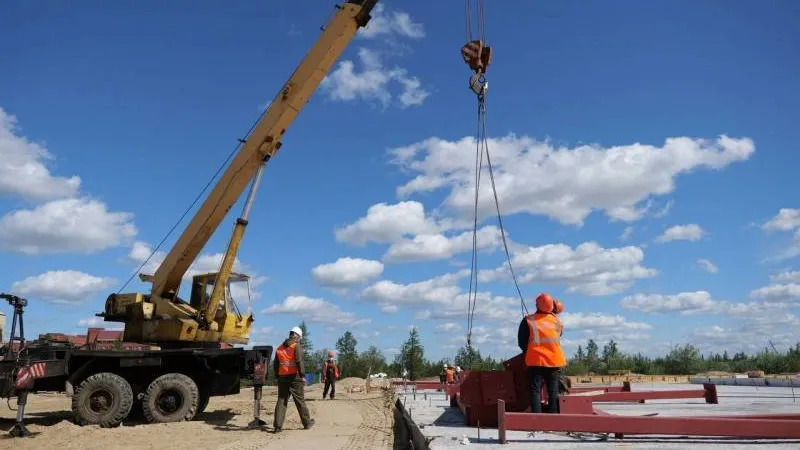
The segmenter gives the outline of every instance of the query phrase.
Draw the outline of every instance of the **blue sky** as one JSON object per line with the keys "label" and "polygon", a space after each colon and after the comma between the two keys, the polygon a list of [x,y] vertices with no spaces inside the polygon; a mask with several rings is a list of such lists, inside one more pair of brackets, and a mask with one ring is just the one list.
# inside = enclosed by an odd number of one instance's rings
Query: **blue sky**
{"label": "blue sky", "polygon": [[[798,7],[792,2],[619,2],[611,4],[517,2],[486,6],[486,35],[496,54],[489,71],[488,130],[506,231],[526,302],[545,290],[565,301],[566,345],[570,353],[588,338],[617,340],[623,349],[658,355],[671,344],[691,342],[706,350],[760,350],[770,338],[780,348],[795,343],[800,295],[800,206],[797,202],[800,129],[794,125],[800,116]],[[316,38],[334,3],[322,0],[269,8],[262,2],[168,2],[50,4],[6,3],[0,17],[0,200],[0,290],[20,293],[30,300],[26,324],[30,336],[51,330],[78,334],[163,236],[281,86]],[[315,347],[330,347],[347,328],[357,334],[360,350],[374,344],[391,356],[413,324],[419,328],[429,357],[449,357],[465,342],[471,234],[470,228],[476,99],[466,87],[470,73],[457,52],[465,40],[463,4],[383,1],[371,25],[354,40],[286,134],[281,151],[266,170],[240,255],[240,268],[254,276],[255,343],[278,343],[288,328],[306,319]],[[521,315],[493,216],[481,221],[479,267],[481,271],[473,338],[481,349],[505,358],[516,354],[515,331]],[[214,269],[226,244],[240,201],[199,257],[193,270]],[[481,186],[481,211],[492,211],[487,176]],[[136,280],[126,290],[148,288]]]}

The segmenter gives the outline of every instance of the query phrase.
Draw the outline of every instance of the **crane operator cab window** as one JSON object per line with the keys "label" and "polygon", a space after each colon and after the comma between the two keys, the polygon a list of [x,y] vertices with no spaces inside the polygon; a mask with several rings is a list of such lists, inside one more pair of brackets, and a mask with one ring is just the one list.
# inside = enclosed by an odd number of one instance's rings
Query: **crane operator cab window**
{"label": "crane operator cab window", "polygon": [[[249,278],[247,275],[232,273],[225,287],[223,298],[220,298],[215,319],[221,319],[227,313],[234,313],[240,319],[242,315],[236,302],[246,298],[249,306],[250,302],[250,293]],[[190,304],[193,308],[200,310],[205,308],[212,295],[217,276],[216,272],[208,274],[196,275],[193,280]],[[225,307],[225,299],[228,298],[228,307],[226,311]]]}

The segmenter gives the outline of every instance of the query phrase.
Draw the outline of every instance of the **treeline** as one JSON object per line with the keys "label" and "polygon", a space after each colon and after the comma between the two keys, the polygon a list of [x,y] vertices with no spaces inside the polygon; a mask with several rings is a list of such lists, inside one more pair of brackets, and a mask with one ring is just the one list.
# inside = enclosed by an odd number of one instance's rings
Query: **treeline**
{"label": "treeline", "polygon": [[[631,373],[647,375],[687,375],[715,371],[743,373],[757,369],[772,374],[800,372],[800,342],[785,352],[780,352],[773,348],[751,355],[740,352],[731,356],[726,352],[703,355],[698,348],[690,344],[678,345],[671,348],[667,355],[653,358],[641,355],[622,352],[614,340],[608,341],[601,349],[594,340],[590,339],[585,346],[579,346],[576,352],[569,360],[564,372],[568,375]],[[481,354],[479,350],[467,345],[461,347],[452,358],[429,360],[425,355],[425,349],[416,328],[412,328],[393,360],[389,361],[377,347],[371,346],[359,352],[357,338],[348,330],[335,343],[336,358],[340,367],[341,377],[354,377],[365,378],[370,374],[385,373],[390,377],[406,377],[412,380],[439,375],[445,363],[473,370],[504,370],[502,361]],[[302,341],[306,371],[310,373],[319,373],[327,356],[327,348],[315,349],[305,323],[299,325],[303,332]],[[274,372],[268,377],[274,381]]]}
{"label": "treeline", "polygon": [[800,343],[784,352],[766,348],[754,355],[748,355],[742,352],[736,353],[730,356],[727,351],[703,355],[698,348],[691,344],[673,346],[666,356],[652,358],[641,355],[621,352],[616,342],[612,340],[606,343],[601,351],[595,341],[590,339],[585,347],[579,346],[574,356],[568,360],[568,365],[565,370],[568,375],[607,374],[623,371],[647,375],[665,374],[674,375],[688,375],[713,371],[743,373],[760,370],[770,374],[793,373],[800,371]]}
{"label": "treeline", "polygon": [[[426,358],[424,348],[417,329],[412,327],[407,338],[400,347],[400,352],[389,362],[381,350],[372,345],[363,351],[359,351],[357,338],[349,330],[337,339],[335,346],[336,358],[339,365],[341,378],[352,377],[365,378],[371,374],[385,373],[390,377],[400,377],[405,376],[412,380],[439,375],[444,364],[454,364],[466,369],[470,367],[475,370],[503,370],[502,361],[482,356],[479,350],[467,346],[460,348],[453,359],[430,360]],[[305,322],[298,325],[303,331],[301,342],[304,353],[304,363],[307,373],[321,373],[323,363],[327,358],[328,348],[315,348]],[[272,384],[276,380],[272,364],[270,364],[268,378]]]}

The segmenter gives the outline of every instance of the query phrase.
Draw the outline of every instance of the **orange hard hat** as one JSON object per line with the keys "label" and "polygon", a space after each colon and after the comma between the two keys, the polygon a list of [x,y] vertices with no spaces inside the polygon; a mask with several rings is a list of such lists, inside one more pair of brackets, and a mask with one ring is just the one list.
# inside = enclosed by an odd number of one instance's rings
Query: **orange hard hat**
{"label": "orange hard hat", "polygon": [[328,350],[327,354],[329,358],[333,358],[335,355],[334,351],[332,350]]}
{"label": "orange hard hat", "polygon": [[561,301],[556,299],[555,301],[554,299],[553,313],[556,314],[560,314],[564,309],[563,303]]}
{"label": "orange hard hat", "polygon": [[554,307],[554,300],[550,294],[546,293],[540,293],[536,298],[535,302],[537,311],[548,313],[552,311]]}

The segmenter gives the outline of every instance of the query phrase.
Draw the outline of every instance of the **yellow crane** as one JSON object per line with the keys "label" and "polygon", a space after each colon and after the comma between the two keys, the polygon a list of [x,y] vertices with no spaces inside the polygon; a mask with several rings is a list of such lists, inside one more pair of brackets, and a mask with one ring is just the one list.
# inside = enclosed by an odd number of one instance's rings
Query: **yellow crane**
{"label": "yellow crane", "polygon": [[[367,24],[377,0],[348,0],[338,6],[334,16],[324,28],[319,38],[274,98],[212,190],[153,275],[140,275],[141,280],[153,283],[150,293],[114,293],[107,298],[104,312],[97,315],[108,321],[124,323],[124,341],[156,343],[165,347],[193,346],[202,343],[247,344],[254,317],[251,313],[241,314],[231,300],[230,283],[248,281],[247,275],[231,272],[244,234],[253,200],[266,164],[279,150],[284,134],[359,29]],[[251,182],[251,187],[241,216],[237,219],[219,271],[215,273],[200,274],[193,277],[189,302],[178,297],[182,279],[223,219]]]}

